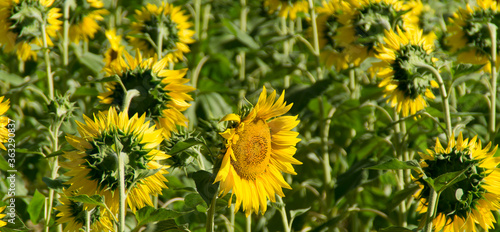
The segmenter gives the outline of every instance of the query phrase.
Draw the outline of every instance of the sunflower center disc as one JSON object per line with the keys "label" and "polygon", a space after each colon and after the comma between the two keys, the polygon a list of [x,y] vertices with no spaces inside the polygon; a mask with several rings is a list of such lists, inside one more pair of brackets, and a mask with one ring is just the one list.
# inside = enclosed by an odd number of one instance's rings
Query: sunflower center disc
{"label": "sunflower center disc", "polygon": [[254,179],[265,171],[268,165],[271,151],[271,145],[270,130],[267,124],[262,119],[248,123],[246,123],[243,131],[237,134],[239,138],[234,146],[233,151],[237,161],[231,159],[231,163],[240,177],[250,180]]}

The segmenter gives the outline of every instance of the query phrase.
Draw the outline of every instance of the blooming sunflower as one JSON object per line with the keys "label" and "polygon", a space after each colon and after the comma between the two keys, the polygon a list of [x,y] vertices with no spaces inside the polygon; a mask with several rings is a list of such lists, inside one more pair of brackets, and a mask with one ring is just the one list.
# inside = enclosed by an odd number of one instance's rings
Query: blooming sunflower
{"label": "blooming sunflower", "polygon": [[168,3],[164,2],[159,6],[152,4],[148,4],[140,10],[135,10],[135,17],[137,21],[131,24],[132,31],[131,36],[127,36],[132,46],[141,50],[147,58],[155,55],[157,51],[156,47],[158,40],[160,29],[163,33],[163,42],[162,51],[167,49],[167,53],[165,57],[169,62],[177,62],[178,60],[183,58],[183,54],[190,52],[188,45],[196,41],[192,38],[195,32],[189,28],[193,26],[192,22],[188,22],[189,16],[185,15],[180,6],[175,6]]}
{"label": "blooming sunflower", "polygon": [[163,134],[166,138],[170,137],[171,133],[177,131],[176,125],[187,127],[188,119],[181,112],[187,109],[191,105],[185,101],[194,100],[187,93],[193,91],[193,87],[185,85],[190,80],[183,77],[186,75],[187,69],[177,70],[171,70],[165,69],[167,62],[166,58],[156,62],[154,58],[150,58],[143,60],[139,50],[135,59],[125,51],[125,55],[127,62],[118,62],[119,66],[114,66],[110,68],[105,68],[106,73],[111,76],[117,76],[123,84],[123,87],[116,82],[112,82],[106,83],[107,92],[102,93],[99,97],[102,104],[108,104],[120,107],[122,106],[125,94],[124,86],[127,90],[134,89],[140,91],[140,96],[133,98],[130,105],[129,113],[133,114],[138,113],[145,113],[156,121],[158,128],[163,129]]}
{"label": "blooming sunflower", "polygon": [[[490,0],[477,0],[477,6],[473,8],[468,4],[465,9],[461,8],[453,14],[447,29],[448,31],[448,35],[445,39],[452,52],[458,52],[457,61],[461,63],[468,63],[481,65],[485,65],[483,70],[486,72],[491,72],[491,66],[487,65],[489,62],[489,57],[491,53],[491,40],[489,31],[487,27],[487,23],[495,23],[498,16],[497,7],[497,2]],[[497,35],[497,46],[500,42]]]}
{"label": "blooming sunflower", "polygon": [[126,112],[117,113],[114,107],[111,107],[108,112],[100,112],[94,116],[94,120],[84,115],[85,124],[77,121],[80,137],[67,134],[66,139],[76,150],[63,154],[69,161],[60,166],[70,169],[65,175],[72,177],[66,183],[71,185],[66,191],[92,196],[97,194],[105,197],[105,202],[112,212],[117,212],[119,204],[118,173],[118,161],[117,152],[125,160],[125,182],[128,193],[126,201],[132,212],[147,205],[152,205],[150,195],[161,194],[163,188],[168,187],[163,183],[167,181],[163,174],[169,173],[157,161],[171,157],[160,150],[155,149],[163,140],[161,133],[155,126],[149,127],[149,122],[145,120],[145,113],[140,118],[136,113],[131,119]]}
{"label": "blooming sunflower", "polygon": [[[70,232],[79,232],[81,228],[85,228],[86,223],[87,211],[90,211],[90,219],[91,231],[114,231],[112,222],[109,217],[109,212],[108,212],[100,207],[95,207],[84,204],[80,202],[76,202],[69,199],[65,196],[62,196],[59,200],[61,204],[54,208],[60,212],[56,216],[56,223],[61,224],[67,223],[63,231]],[[70,194],[71,197],[73,194]]]}
{"label": "blooming sunflower", "polygon": [[121,46],[121,40],[122,36],[120,36],[116,35],[116,29],[112,29],[107,31],[106,30],[105,34],[110,44],[110,46],[106,52],[104,54],[104,59],[105,67],[109,69],[112,69],[111,65],[112,66],[120,65],[120,63],[123,56],[125,48],[122,44]]}
{"label": "blooming sunflower", "polygon": [[380,67],[378,74],[383,80],[379,83],[379,87],[384,88],[385,96],[388,96],[388,101],[392,107],[396,107],[396,112],[401,112],[404,117],[423,109],[427,106],[424,96],[430,99],[434,99],[435,97],[430,88],[437,88],[438,84],[434,81],[431,73],[422,72],[418,70],[417,63],[432,65],[435,60],[430,53],[434,50],[432,41],[426,41],[422,34],[422,30],[412,30],[405,32],[398,28],[397,29],[398,34],[393,31],[386,31],[384,40],[386,44],[380,45],[376,48],[379,53],[375,56],[382,61],[376,65]]}
{"label": "blooming sunflower", "polygon": [[267,198],[275,203],[275,194],[284,197],[283,188],[292,189],[283,178],[281,172],[296,174],[291,164],[303,164],[292,156],[297,152],[295,146],[300,140],[297,132],[291,131],[299,122],[296,116],[281,116],[290,110],[292,104],[287,105],[284,101],[284,92],[275,103],[276,91],[267,97],[266,87],[264,87],[257,104],[246,116],[242,116],[234,114],[229,114],[222,118],[221,121],[232,121],[235,125],[220,134],[227,140],[226,145],[227,150],[223,157],[221,165],[214,182],[220,182],[220,195],[225,195],[232,190],[231,198],[236,195],[235,213],[241,205],[247,216],[253,212],[258,213],[260,208],[262,215],[267,210]]}
{"label": "blooming sunflower", "polygon": [[[3,227],[8,223],[2,220],[0,220],[0,227]],[[2,214],[0,213],[0,219],[4,218],[6,215],[7,214]],[[0,212],[3,212],[3,210],[7,207],[5,206],[1,207],[0,208]]]}
{"label": "blooming sunflower", "polygon": [[[352,54],[359,54],[364,52],[363,47],[354,44],[347,46],[339,44],[337,40],[338,30],[342,25],[337,17],[349,7],[347,2],[338,0],[327,1],[329,2],[324,1],[322,6],[317,8],[318,15],[317,20],[318,38],[321,51],[321,59],[327,67],[334,66],[339,70],[347,69],[350,63],[359,66],[361,59],[357,56],[352,56]],[[312,27],[309,32],[311,39],[313,36]]]}
{"label": "blooming sunflower", "polygon": [[3,45],[6,52],[15,51],[18,58],[24,61],[32,59],[37,60],[36,52],[32,50],[32,43],[40,47],[43,45],[42,38],[42,23],[43,17],[47,19],[46,33],[45,34],[48,46],[54,46],[50,38],[56,36],[56,32],[60,29],[62,23],[59,19],[62,15],[59,8],[52,7],[54,0],[4,0],[0,2],[0,35],[0,45]]}
{"label": "blooming sunflower", "polygon": [[6,147],[2,144],[6,142],[7,142],[9,137],[8,136],[9,132],[7,128],[9,121],[8,117],[4,116],[7,111],[10,107],[9,105],[10,101],[11,100],[7,99],[3,101],[5,97],[1,95],[0,100],[0,149],[6,150]]}
{"label": "blooming sunflower", "polygon": [[[424,173],[431,178],[436,178],[442,174],[466,170],[464,179],[447,188],[441,193],[439,198],[436,212],[436,216],[433,221],[435,231],[445,231],[449,232],[462,231],[477,231],[476,227],[478,223],[485,231],[492,228],[495,222],[495,218],[491,211],[497,211],[500,207],[500,187],[497,182],[500,178],[500,169],[496,167],[500,162],[500,157],[493,157],[497,149],[497,146],[490,151],[491,147],[491,142],[483,149],[480,141],[476,136],[469,141],[469,139],[464,139],[461,132],[455,142],[454,135],[445,150],[437,138],[434,150],[426,150],[430,154],[419,153],[423,159],[421,166]],[[417,195],[420,201],[419,206],[417,210],[422,213],[427,212],[428,202],[428,197],[430,193],[430,187],[423,179],[422,174],[414,179],[421,186],[421,190]]]}
{"label": "blooming sunflower", "polygon": [[[411,24],[414,18],[409,9],[405,5],[403,0],[347,0],[348,6],[338,18],[339,22],[341,22],[343,26],[339,28],[337,35],[337,41],[345,46],[354,45],[362,46],[364,50],[358,54],[352,54],[357,57],[362,61],[368,57],[373,56],[374,48],[378,43],[383,43],[384,31],[389,30],[395,25],[404,26]],[[403,25],[399,24],[401,17]]]}
{"label": "blooming sunflower", "polygon": [[98,22],[104,20],[103,16],[109,13],[106,9],[102,9],[104,5],[101,0],[77,0],[75,12],[72,14],[71,23],[69,30],[69,36],[70,40],[76,43],[80,41],[80,40],[87,41],[94,38],[95,33],[100,29]]}
{"label": "blooming sunflower", "polygon": [[270,8],[268,9],[268,13],[272,14],[278,10],[279,10],[279,16],[282,17],[286,18],[289,16],[291,20],[295,20],[297,15],[297,13],[302,12],[307,13],[309,8],[308,9],[308,4],[307,0],[265,0],[264,3],[264,7]]}

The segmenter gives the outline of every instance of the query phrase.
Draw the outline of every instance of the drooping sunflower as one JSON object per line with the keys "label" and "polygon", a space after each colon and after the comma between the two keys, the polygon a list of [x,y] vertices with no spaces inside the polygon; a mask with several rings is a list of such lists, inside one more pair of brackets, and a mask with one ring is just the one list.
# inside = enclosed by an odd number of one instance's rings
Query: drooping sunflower
{"label": "drooping sunflower", "polygon": [[116,108],[112,107],[106,112],[100,112],[92,119],[84,115],[85,124],[77,121],[80,137],[67,134],[66,139],[76,150],[64,153],[64,157],[70,160],[60,166],[70,169],[65,175],[72,178],[65,183],[70,185],[66,191],[92,196],[97,194],[105,197],[105,202],[112,212],[117,212],[119,204],[118,175],[118,154],[125,161],[125,181],[128,194],[126,200],[130,209],[134,211],[148,205],[153,205],[149,196],[161,194],[163,188],[168,188],[165,184],[168,180],[162,175],[168,173],[162,165],[157,162],[171,157],[162,151],[155,149],[163,140],[162,131],[157,129],[153,126],[149,127],[149,122],[145,120],[145,113],[140,117],[136,114],[130,118],[126,112],[117,113]]}
{"label": "drooping sunflower", "polygon": [[295,146],[299,141],[298,132],[291,131],[299,122],[296,116],[281,116],[290,110],[292,104],[287,105],[284,101],[284,93],[275,101],[276,95],[275,91],[268,96],[264,87],[257,104],[247,115],[228,114],[220,121],[231,121],[235,124],[220,134],[226,139],[226,151],[223,157],[221,165],[214,182],[220,182],[220,195],[225,195],[232,190],[231,198],[236,195],[235,213],[241,207],[247,216],[253,212],[258,213],[259,209],[263,215],[267,208],[267,198],[275,203],[275,193],[284,198],[283,188],[292,189],[284,179],[281,172],[296,174],[292,164],[303,164],[292,156],[297,152]]}
{"label": "drooping sunflower", "polygon": [[0,43],[4,48],[5,52],[10,52],[15,51],[18,58],[24,61],[32,59],[37,60],[36,52],[32,50],[32,43],[40,47],[43,46],[42,37],[42,33],[43,18],[45,17],[47,21],[45,36],[46,37],[48,46],[54,46],[50,38],[56,36],[56,32],[61,28],[62,23],[59,19],[62,15],[59,8],[53,7],[54,0],[5,0],[0,2],[0,35]]}
{"label": "drooping sunflower", "polygon": [[103,15],[110,13],[106,9],[102,9],[104,5],[101,0],[77,0],[75,6],[76,4],[76,9],[72,12],[71,23],[69,30],[69,37],[71,41],[77,43],[81,40],[86,41],[93,39],[95,34],[100,28],[98,21],[103,21],[104,19]]}
{"label": "drooping sunflower", "polygon": [[[87,211],[90,211],[90,219],[91,231],[114,231],[112,222],[111,222],[109,214],[106,210],[98,206],[91,206],[80,202],[76,202],[71,200],[66,197],[68,196],[63,196],[59,199],[60,205],[54,208],[60,212],[56,216],[56,224],[66,224],[63,231],[70,232],[78,232],[86,226]],[[69,196],[73,196],[73,194],[68,192]]]}
{"label": "drooping sunflower", "polygon": [[[496,19],[499,15],[497,9],[497,2],[490,0],[477,0],[477,6],[472,8],[468,3],[465,9],[461,8],[456,12],[453,15],[447,28],[448,31],[446,41],[450,48],[451,52],[458,52],[457,61],[461,63],[468,63],[472,64],[485,65],[483,69],[486,72],[491,72],[491,67],[488,63],[491,55],[491,40],[490,33],[488,29],[488,23],[495,23]],[[497,35],[497,46],[500,46],[500,41]],[[499,47],[496,51],[500,51]]]}
{"label": "drooping sunflower", "polygon": [[388,97],[387,102],[405,117],[414,114],[418,111],[424,109],[427,105],[425,98],[434,99],[435,97],[430,88],[438,88],[437,82],[433,80],[432,74],[427,72],[422,72],[416,65],[419,63],[432,65],[436,59],[432,57],[433,45],[432,41],[426,41],[426,37],[422,37],[422,30],[410,30],[404,33],[401,29],[397,28],[397,33],[393,31],[386,31],[384,40],[386,45],[381,44],[376,48],[379,53],[375,56],[382,61],[376,65],[380,67],[378,75],[382,80],[378,86],[384,88],[384,95]]}
{"label": "drooping sunflower", "polygon": [[164,68],[167,64],[166,58],[156,62],[154,58],[143,59],[139,51],[137,51],[135,59],[125,51],[124,53],[127,62],[118,62],[119,66],[114,66],[110,68],[105,68],[106,73],[111,76],[115,76],[121,80],[123,87],[116,82],[110,82],[106,83],[107,92],[100,94],[99,99],[102,104],[109,104],[120,108],[123,104],[125,93],[124,87],[128,90],[135,89],[139,91],[140,95],[132,99],[129,110],[130,114],[140,113],[138,114],[146,113],[148,117],[152,118],[156,121],[158,129],[163,129],[163,134],[165,138],[169,138],[172,132],[177,132],[176,126],[187,127],[188,119],[181,113],[191,105],[186,102],[194,99],[186,93],[194,90],[192,86],[184,85],[190,80],[183,77],[187,74],[187,69],[177,70],[169,70]]}
{"label": "drooping sunflower", "polygon": [[[318,13],[317,23],[319,46],[321,50],[321,59],[327,67],[333,66],[338,70],[343,70],[348,68],[350,63],[357,67],[362,60],[358,55],[353,56],[353,54],[359,54],[365,52],[364,47],[354,44],[347,45],[337,42],[338,30],[342,25],[339,21],[339,15],[346,11],[349,7],[347,2],[338,0],[327,1],[329,2],[324,1],[322,6],[316,9]],[[309,32],[311,39],[313,36],[312,27]]]}
{"label": "drooping sunflower", "polygon": [[[437,138],[434,151],[427,149],[428,154],[420,153],[423,160],[421,164],[423,172],[430,178],[435,178],[445,173],[454,172],[465,170],[465,179],[460,181],[445,189],[440,195],[433,224],[435,231],[459,232],[460,231],[477,231],[477,224],[486,231],[494,227],[496,221],[492,211],[498,211],[500,208],[500,186],[497,184],[500,179],[500,169],[496,167],[500,162],[500,157],[493,157],[497,149],[496,145],[492,150],[491,143],[482,149],[481,141],[476,136],[470,140],[464,139],[461,132],[455,142],[454,135],[450,140],[445,150]],[[419,206],[417,210],[421,213],[427,212],[430,187],[423,179],[423,175],[421,174],[413,179],[421,186],[421,191],[416,195],[419,200]]]}
{"label": "drooping sunflower", "polygon": [[[2,214],[0,213],[0,227],[4,227],[8,223],[2,220],[1,219],[5,217],[6,215],[7,214]],[[0,208],[0,212],[3,212],[3,210],[7,207],[5,206],[1,207]]]}
{"label": "drooping sunflower", "polygon": [[348,6],[338,18],[343,25],[339,29],[336,37],[340,44],[345,46],[354,45],[363,47],[363,51],[352,55],[358,57],[362,61],[368,57],[374,56],[374,47],[379,43],[383,43],[384,31],[393,29],[393,25],[406,26],[411,23],[414,18],[411,14],[411,10],[407,8],[403,0],[347,0]]}
{"label": "drooping sunflower", "polygon": [[308,1],[306,0],[264,0],[264,7],[268,8],[268,12],[271,14],[279,10],[279,17],[283,17],[285,18],[290,17],[291,20],[295,20],[299,12],[307,13],[309,9],[308,6]]}
{"label": "drooping sunflower", "polygon": [[105,32],[106,37],[110,43],[110,47],[106,51],[104,54],[104,60],[105,66],[106,68],[111,70],[113,66],[120,65],[120,63],[123,63],[122,58],[123,60],[123,55],[125,50],[125,46],[121,45],[121,40],[122,36],[116,35],[116,29],[112,29]]}
{"label": "drooping sunflower", "polygon": [[9,137],[8,136],[9,132],[7,128],[7,126],[9,122],[8,116],[4,116],[7,111],[10,107],[10,101],[11,100],[7,99],[4,101],[5,96],[1,96],[0,99],[0,149],[6,150],[6,147],[2,144],[7,142]]}
{"label": "drooping sunflower", "polygon": [[136,10],[134,16],[137,21],[131,24],[132,31],[131,36],[127,36],[132,46],[141,50],[146,57],[152,57],[156,54],[159,41],[160,31],[162,31],[162,51],[168,51],[164,58],[171,62],[177,62],[183,58],[183,54],[190,52],[188,44],[194,43],[196,41],[192,38],[195,33],[191,28],[194,24],[188,21],[189,16],[184,13],[180,6],[175,6],[168,3],[164,2],[159,6],[152,4],[148,4],[140,10]]}

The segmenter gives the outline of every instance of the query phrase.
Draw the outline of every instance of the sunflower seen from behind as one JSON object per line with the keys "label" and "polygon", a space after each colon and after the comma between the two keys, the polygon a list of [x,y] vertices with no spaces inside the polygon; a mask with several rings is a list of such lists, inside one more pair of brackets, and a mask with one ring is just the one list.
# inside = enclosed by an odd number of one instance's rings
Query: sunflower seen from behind
{"label": "sunflower seen from behind", "polygon": [[75,194],[68,192],[65,193],[67,194],[59,198],[60,204],[54,208],[58,211],[56,218],[56,224],[65,224],[64,229],[65,232],[78,232],[82,229],[86,229],[86,224],[87,212],[90,212],[90,231],[114,231],[112,221],[108,211],[102,207],[97,206],[93,206],[87,205],[83,203],[71,200],[66,196],[74,196]]}
{"label": "sunflower seen from behind", "polygon": [[89,39],[93,39],[95,34],[98,32],[101,27],[98,22],[104,20],[103,16],[109,13],[106,9],[103,9],[104,3],[100,0],[77,0],[71,13],[71,18],[70,20],[71,24],[69,28],[69,36],[70,40],[76,43],[80,41],[89,41]]}
{"label": "sunflower seen from behind", "polygon": [[[473,7],[467,4],[466,8],[461,8],[456,12],[453,15],[447,28],[447,36],[445,40],[450,47],[451,52],[457,52],[457,61],[461,63],[467,63],[480,65],[484,65],[483,70],[486,72],[491,72],[491,66],[489,65],[491,53],[491,36],[488,27],[488,23],[497,24],[497,19],[500,15],[497,10],[497,2],[490,0],[477,0],[477,6]],[[497,38],[496,45],[500,46],[500,41],[498,35]],[[500,51],[498,46],[496,52]]]}
{"label": "sunflower seen from behind", "polygon": [[432,57],[433,45],[432,41],[427,41],[425,36],[423,38],[421,30],[410,30],[404,33],[401,29],[397,28],[397,33],[391,30],[385,32],[385,44],[381,44],[376,48],[379,53],[375,56],[382,61],[376,65],[381,69],[378,72],[378,77],[382,78],[379,87],[383,88],[384,96],[388,97],[387,101],[396,111],[404,116],[412,115],[425,108],[427,105],[426,99],[434,99],[435,97],[430,88],[437,88],[438,84],[433,79],[432,73],[425,71],[417,66],[419,64],[432,65],[436,59]]}
{"label": "sunflower seen from behind", "polygon": [[121,42],[122,36],[116,34],[116,29],[110,29],[105,32],[106,37],[110,43],[110,47],[105,51],[103,60],[105,64],[105,68],[109,70],[111,70],[113,65],[114,66],[119,66],[121,61],[123,64],[123,57],[125,49],[125,46],[121,44]]}
{"label": "sunflower seen from behind", "polygon": [[191,104],[186,102],[193,100],[188,93],[194,90],[194,88],[185,84],[190,80],[183,77],[187,74],[187,69],[177,70],[170,70],[165,68],[168,62],[164,59],[157,61],[153,58],[149,58],[143,59],[141,53],[137,50],[135,59],[124,50],[125,59],[119,59],[119,61],[109,67],[105,68],[105,72],[110,76],[114,76],[119,79],[123,85],[117,82],[109,82],[105,84],[107,92],[101,93],[99,97],[101,103],[107,105],[111,105],[121,109],[122,108],[126,91],[134,89],[139,91],[139,96],[134,97],[130,102],[129,111],[131,115],[137,113],[141,114],[146,113],[147,117],[153,118],[157,124],[158,128],[163,130],[163,134],[165,138],[169,138],[172,132],[177,132],[177,126],[187,127],[188,119],[182,114]]}
{"label": "sunflower seen from behind", "polygon": [[97,195],[104,196],[106,204],[114,214],[118,211],[119,203],[118,154],[125,162],[125,187],[128,194],[126,200],[129,207],[133,212],[147,205],[152,206],[150,195],[155,196],[162,193],[162,188],[167,188],[166,184],[167,180],[163,175],[169,172],[158,162],[171,157],[155,148],[163,141],[162,131],[157,129],[146,120],[145,113],[140,117],[136,114],[129,118],[128,114],[124,112],[119,113],[112,107],[106,112],[100,112],[92,119],[84,115],[84,123],[77,121],[78,129],[80,136],[67,135],[65,140],[77,150],[64,152],[64,157],[70,160],[60,165],[68,170],[65,175],[71,177],[66,183],[70,185],[66,191],[92,196]]}
{"label": "sunflower seen from behind", "polygon": [[273,14],[278,11],[278,16],[284,18],[288,18],[288,16],[291,20],[295,20],[297,17],[297,13],[307,13],[309,9],[308,6],[308,1],[306,0],[264,0],[264,7],[268,9],[269,14]]}
{"label": "sunflower seen from behind", "polygon": [[267,200],[276,201],[275,194],[284,197],[283,188],[291,189],[290,185],[283,179],[282,172],[296,175],[293,165],[303,164],[292,156],[296,153],[295,145],[299,142],[298,133],[291,130],[298,125],[297,116],[282,116],[291,109],[292,104],[287,105],[284,101],[284,92],[277,100],[275,91],[268,96],[265,86],[257,103],[251,111],[245,115],[229,114],[222,118],[221,121],[229,121],[233,123],[220,135],[226,139],[225,150],[221,165],[214,182],[220,182],[220,195],[225,195],[231,191],[231,198],[236,195],[235,213],[242,208],[246,215],[260,212],[264,214],[267,209]]}
{"label": "sunflower seen from behind", "polygon": [[161,51],[166,51],[165,59],[171,62],[177,62],[183,59],[183,54],[191,52],[188,45],[196,42],[193,38],[195,32],[190,29],[194,25],[189,20],[189,16],[184,13],[180,6],[175,6],[169,3],[164,2],[160,5],[148,4],[140,10],[136,10],[134,16],[137,22],[132,22],[131,27],[132,31],[127,37],[130,43],[133,47],[141,50],[146,57],[152,57],[156,55],[160,35],[159,31],[162,31],[161,38],[162,47]]}
{"label": "sunflower seen from behind", "polygon": [[35,45],[42,48],[43,44],[42,29],[43,23],[43,19],[46,18],[46,30],[44,36],[46,37],[48,47],[53,46],[52,38],[56,37],[56,32],[61,29],[62,21],[59,19],[62,15],[59,8],[53,6],[54,0],[2,0],[0,3],[0,35],[0,43],[3,47],[5,52],[15,52],[18,58],[23,61],[30,60],[36,60],[37,56],[36,51],[31,48]]}
{"label": "sunflower seen from behind", "polygon": [[[441,175],[452,172],[457,172],[465,170],[463,180],[459,181],[445,189],[439,196],[436,212],[436,216],[433,221],[434,231],[460,232],[458,231],[477,231],[480,227],[485,231],[493,229],[496,222],[493,212],[500,210],[500,185],[497,184],[500,179],[500,169],[496,167],[500,162],[500,157],[493,157],[497,149],[496,145],[493,149],[490,142],[484,149],[481,142],[476,136],[469,140],[468,138],[464,139],[461,132],[456,140],[453,135],[445,149],[437,138],[434,150],[427,149],[427,153],[419,153],[422,158],[421,165],[422,169],[426,176],[434,179]],[[427,212],[428,204],[428,198],[431,190],[429,185],[423,178],[423,174],[420,173],[415,179],[416,183],[422,188],[416,196],[419,201],[418,212],[423,213]]]}

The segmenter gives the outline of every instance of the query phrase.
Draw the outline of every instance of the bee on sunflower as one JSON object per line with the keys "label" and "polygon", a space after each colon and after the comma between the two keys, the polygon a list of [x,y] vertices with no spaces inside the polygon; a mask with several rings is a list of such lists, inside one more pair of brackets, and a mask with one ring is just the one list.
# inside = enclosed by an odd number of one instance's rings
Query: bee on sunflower
{"label": "bee on sunflower", "polygon": [[177,126],[187,127],[188,119],[182,114],[190,105],[187,101],[193,100],[191,96],[186,93],[196,90],[192,86],[184,85],[190,80],[183,77],[187,74],[187,69],[177,70],[172,70],[164,69],[169,61],[165,59],[157,61],[153,58],[143,59],[141,53],[137,50],[135,59],[125,51],[124,54],[126,59],[122,58],[112,66],[104,69],[108,76],[114,76],[120,80],[120,82],[109,82],[105,84],[107,92],[101,93],[99,97],[101,104],[110,105],[120,108],[124,104],[126,91],[133,89],[139,91],[139,96],[134,97],[130,102],[129,111],[130,114],[141,113],[146,113],[147,116],[154,119],[159,129],[162,129],[164,137],[169,138],[172,132],[177,132]]}
{"label": "bee on sunflower", "polygon": [[[483,148],[481,142],[476,136],[469,140],[468,138],[464,139],[461,132],[455,141],[453,134],[445,150],[437,138],[434,150],[427,149],[428,154],[420,153],[422,158],[421,165],[422,169],[426,176],[434,179],[441,175],[452,172],[464,171],[464,179],[459,181],[445,189],[439,196],[437,203],[436,216],[433,220],[433,226],[435,231],[459,232],[460,231],[477,231],[479,225],[485,231],[494,228],[495,218],[492,212],[500,210],[500,189],[498,182],[500,175],[500,169],[497,167],[500,162],[500,157],[493,157],[497,149],[497,145],[492,149],[491,143]],[[429,185],[423,178],[423,173],[413,178],[422,189],[415,195],[419,201],[419,205],[417,211],[421,213],[426,213],[429,205],[428,199],[431,189]]]}
{"label": "bee on sunflower", "polygon": [[[461,8],[456,12],[453,15],[447,28],[448,32],[448,36],[445,38],[446,42],[450,47],[451,52],[458,52],[457,61],[461,63],[467,63],[480,65],[484,65],[483,70],[489,73],[491,72],[491,66],[486,64],[490,63],[491,45],[491,36],[488,27],[488,23],[495,23],[496,19],[499,15],[497,9],[497,2],[490,0],[477,0],[477,6],[471,7],[468,3],[465,9]],[[500,46],[500,42],[497,35],[497,46]],[[498,59],[496,64],[498,67]]]}
{"label": "bee on sunflower", "polygon": [[[146,57],[152,57],[158,53],[156,51],[168,51],[164,58],[171,62],[177,62],[183,59],[183,54],[190,52],[188,44],[192,44],[196,41],[192,38],[196,32],[190,29],[194,24],[188,21],[189,16],[185,15],[180,6],[175,6],[168,3],[164,2],[159,6],[152,4],[148,4],[140,10],[136,10],[134,16],[137,21],[131,24],[132,31],[130,36],[127,36],[131,45],[135,48],[140,49]],[[163,53],[158,55],[163,58]]]}
{"label": "bee on sunflower", "polygon": [[92,119],[84,115],[85,123],[77,122],[80,137],[67,134],[66,139],[76,150],[63,153],[69,161],[60,165],[70,170],[64,174],[71,177],[66,183],[70,185],[66,191],[89,195],[89,196],[98,195],[104,196],[105,203],[112,212],[118,212],[119,204],[119,195],[118,156],[124,160],[125,165],[124,172],[127,195],[126,201],[129,207],[133,212],[147,205],[152,206],[150,195],[156,195],[161,194],[167,180],[163,175],[169,173],[158,162],[171,157],[155,148],[163,141],[162,130],[158,130],[147,121],[144,113],[140,117],[136,114],[130,118],[126,112],[118,112],[113,106],[106,112],[100,112]]}
{"label": "bee on sunflower", "polygon": [[100,0],[77,0],[76,2],[74,11],[71,15],[71,24],[69,28],[69,39],[77,44],[80,40],[87,41],[94,38],[95,33],[101,28],[98,23],[98,21],[103,21],[104,17],[103,16],[109,13],[106,9],[102,9],[105,4]]}
{"label": "bee on sunflower", "polygon": [[[0,2],[0,35],[0,43],[4,48],[5,52],[10,52],[14,51],[17,55],[18,59],[24,61],[37,59],[36,51],[32,50],[32,45],[43,46],[42,36],[46,37],[48,46],[53,46],[52,38],[56,36],[56,32],[61,28],[62,23],[59,19],[62,15],[59,8],[53,6],[54,0],[5,0]],[[45,33],[44,34],[42,28],[46,21]]]}
{"label": "bee on sunflower", "polygon": [[9,137],[8,136],[9,132],[7,128],[7,126],[9,122],[9,118],[6,116],[4,116],[7,111],[10,107],[10,100],[8,99],[7,98],[4,102],[5,97],[1,95],[0,100],[0,149],[6,150],[6,147],[2,144],[7,142]]}
{"label": "bee on sunflower", "polygon": [[90,212],[90,231],[114,231],[112,223],[108,212],[104,209],[98,206],[90,206],[83,203],[71,200],[66,196],[73,196],[74,194],[67,192],[67,195],[60,198],[59,199],[60,204],[54,208],[60,212],[56,216],[56,224],[66,224],[63,231],[70,232],[78,232],[86,226],[87,212]]}
{"label": "bee on sunflower", "polygon": [[291,0],[293,1],[287,0],[264,0],[264,7],[268,8],[268,10],[269,14],[273,14],[274,12],[279,11],[278,16],[279,14],[279,17],[285,18],[289,17],[291,20],[295,20],[297,16],[297,13],[301,12],[306,13],[309,11],[308,5],[308,1],[306,0]]}
{"label": "bee on sunflower", "polygon": [[268,96],[265,86],[257,103],[249,113],[245,115],[229,114],[222,118],[221,121],[230,121],[234,123],[220,134],[226,139],[226,151],[223,156],[221,165],[214,182],[220,182],[220,195],[225,195],[231,191],[231,198],[236,194],[235,214],[241,207],[247,216],[253,212],[257,214],[260,210],[263,215],[267,208],[267,200],[276,201],[275,194],[284,197],[283,188],[292,189],[284,179],[281,172],[297,174],[291,164],[303,164],[292,156],[297,152],[295,146],[300,140],[297,133],[291,130],[298,125],[297,116],[281,116],[290,110],[292,104],[287,105],[284,101],[284,92],[275,102],[276,90]]}
{"label": "bee on sunflower", "polygon": [[385,32],[384,44],[380,44],[376,49],[379,53],[375,56],[382,61],[376,65],[380,68],[377,75],[383,80],[379,83],[379,87],[384,88],[384,94],[392,107],[396,107],[396,112],[401,112],[404,117],[415,114],[418,111],[424,109],[427,105],[425,98],[434,99],[435,97],[430,88],[435,88],[439,87],[437,82],[433,80],[432,73],[420,71],[418,65],[420,63],[431,65],[437,60],[430,54],[433,50],[433,41],[428,41],[422,35],[422,30],[411,30],[404,32],[397,27],[397,33],[391,30]]}

